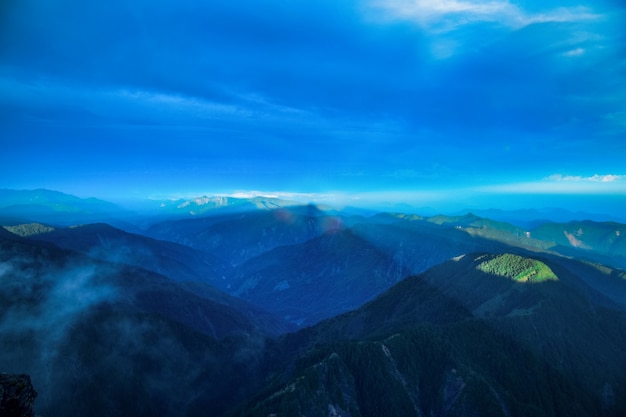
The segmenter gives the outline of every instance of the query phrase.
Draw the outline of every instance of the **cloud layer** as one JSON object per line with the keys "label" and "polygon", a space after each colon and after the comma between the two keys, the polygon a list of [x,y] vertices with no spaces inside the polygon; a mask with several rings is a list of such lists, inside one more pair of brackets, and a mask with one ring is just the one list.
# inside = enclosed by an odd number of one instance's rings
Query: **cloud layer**
{"label": "cloud layer", "polygon": [[584,182],[596,182],[607,183],[626,180],[626,175],[618,175],[610,174],[600,175],[596,174],[587,177],[557,174],[555,174],[546,178],[547,180],[559,182],[563,181]]}
{"label": "cloud layer", "polygon": [[371,3],[373,8],[382,10],[387,18],[405,20],[415,22],[427,28],[436,28],[442,31],[453,30],[465,25],[487,22],[494,23],[516,29],[533,24],[556,22],[560,23],[599,19],[601,15],[593,13],[589,8],[582,6],[553,8],[544,11],[530,12],[526,11],[521,7],[509,1],[444,0],[375,0]]}

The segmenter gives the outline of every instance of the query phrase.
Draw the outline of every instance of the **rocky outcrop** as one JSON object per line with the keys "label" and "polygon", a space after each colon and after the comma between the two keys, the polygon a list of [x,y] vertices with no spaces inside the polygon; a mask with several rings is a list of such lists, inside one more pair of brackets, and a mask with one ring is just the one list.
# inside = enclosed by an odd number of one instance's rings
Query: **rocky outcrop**
{"label": "rocky outcrop", "polygon": [[34,401],[37,394],[32,385],[29,375],[19,375],[0,373],[0,416],[7,417],[34,417]]}

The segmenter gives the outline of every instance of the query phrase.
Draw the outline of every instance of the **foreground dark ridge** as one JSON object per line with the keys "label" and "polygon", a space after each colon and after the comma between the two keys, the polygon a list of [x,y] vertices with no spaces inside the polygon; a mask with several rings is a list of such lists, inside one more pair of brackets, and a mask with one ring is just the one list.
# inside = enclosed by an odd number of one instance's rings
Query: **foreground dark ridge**
{"label": "foreground dark ridge", "polygon": [[34,417],[34,402],[37,394],[32,385],[29,375],[20,375],[0,373],[0,416],[7,417]]}
{"label": "foreground dark ridge", "polygon": [[274,380],[240,412],[232,415],[260,416],[271,415],[330,415],[366,416],[387,415],[418,416],[431,415],[454,416],[621,416],[626,408],[624,400],[626,381],[621,371],[626,359],[622,347],[626,340],[626,319],[623,309],[603,308],[602,303],[612,304],[589,288],[587,293],[579,293],[577,278],[557,263],[512,255],[481,254],[467,255],[440,265],[421,275],[405,279],[377,298],[359,309],[282,338],[275,346],[273,357],[280,372],[273,374]]}

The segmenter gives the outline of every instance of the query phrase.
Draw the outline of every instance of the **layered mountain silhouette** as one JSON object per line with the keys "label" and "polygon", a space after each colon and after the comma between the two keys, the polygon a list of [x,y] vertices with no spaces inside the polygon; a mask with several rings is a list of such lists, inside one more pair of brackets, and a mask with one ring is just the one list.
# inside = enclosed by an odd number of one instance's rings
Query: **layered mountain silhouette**
{"label": "layered mountain silhouette", "polygon": [[93,198],[81,198],[68,194],[44,189],[30,190],[18,190],[0,189],[0,217],[5,218],[4,224],[9,218],[30,219],[35,219],[39,222],[66,225],[94,222],[104,220],[111,222],[120,222],[121,217],[127,214],[125,210],[114,204],[104,200]]}
{"label": "layered mountain silhouette", "polygon": [[403,267],[392,258],[349,230],[341,230],[322,235],[300,244],[280,246],[251,259],[236,269],[236,274],[232,280],[233,293],[251,302],[301,325],[313,324],[318,321],[358,307],[409,274],[409,270]]}
{"label": "layered mountain silhouette", "polygon": [[335,230],[342,227],[340,218],[326,215],[313,205],[288,209],[257,210],[240,213],[160,222],[147,229],[146,234],[160,239],[169,240],[211,253],[234,265],[237,265],[251,258],[278,246],[305,242],[326,232]]}
{"label": "layered mountain silhouette", "polygon": [[241,415],[339,415],[362,416],[389,415],[415,416],[432,415],[460,416],[479,415],[526,416],[619,415],[624,408],[624,389],[626,380],[621,371],[626,364],[624,322],[624,305],[613,305],[591,290],[582,294],[574,283],[578,278],[554,263],[508,254],[481,254],[469,254],[402,281],[380,296],[357,310],[323,322],[314,327],[284,337],[277,342],[275,356],[278,373],[275,381],[244,407]]}
{"label": "layered mountain silhouette", "polygon": [[[229,274],[229,265],[212,255],[189,247],[171,242],[154,239],[137,234],[126,232],[103,223],[89,224],[42,231],[44,232],[28,235],[33,239],[50,242],[64,248],[81,252],[94,258],[110,262],[138,266],[167,276],[177,281],[197,281],[216,284]],[[14,226],[8,230],[15,230]]]}
{"label": "layered mountain silhouette", "polygon": [[[1,275],[0,298],[3,307],[0,317],[1,370],[11,373],[29,373],[39,395],[35,407],[39,415],[218,415],[230,405],[246,398],[256,384],[254,377],[259,374],[264,343],[269,337],[288,331],[290,327],[279,319],[239,300],[233,300],[225,294],[216,295],[217,290],[186,287],[166,277],[138,267],[99,261],[72,251],[63,250],[49,244],[7,235],[6,231],[0,235]],[[240,379],[247,374],[249,384],[242,385]]]}
{"label": "layered mountain silhouette", "polygon": [[[16,195],[4,199],[0,231],[0,372],[29,375],[36,391],[35,414],[47,416],[78,415],[266,416],[270,415],[343,416],[620,416],[626,414],[626,352],[626,274],[624,270],[623,224],[612,222],[537,223],[531,230],[474,215],[422,217],[414,214],[329,211],[312,205],[293,206],[277,201],[253,202],[207,200],[204,212],[194,215],[167,208],[168,213],[122,215],[113,226],[107,222],[107,211],[92,210],[88,222],[76,222],[69,207],[85,201],[39,190],[19,197],[47,207],[54,198],[69,201],[51,219],[49,211],[15,209]],[[38,202],[34,195],[51,196]]]}

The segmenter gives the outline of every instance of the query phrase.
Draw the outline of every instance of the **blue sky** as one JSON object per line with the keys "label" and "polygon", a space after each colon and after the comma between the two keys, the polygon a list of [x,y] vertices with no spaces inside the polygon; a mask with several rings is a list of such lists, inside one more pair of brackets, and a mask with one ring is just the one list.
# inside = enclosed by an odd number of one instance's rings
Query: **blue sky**
{"label": "blue sky", "polygon": [[20,0],[0,4],[0,138],[2,146],[0,188],[51,188],[79,195],[108,198],[261,192],[333,200],[359,201],[388,199],[426,206],[456,199],[459,205],[496,205],[505,201],[536,206],[558,203],[560,197],[577,195],[599,205],[604,195],[619,206],[626,198],[626,7],[621,1],[331,0],[128,1]]}

